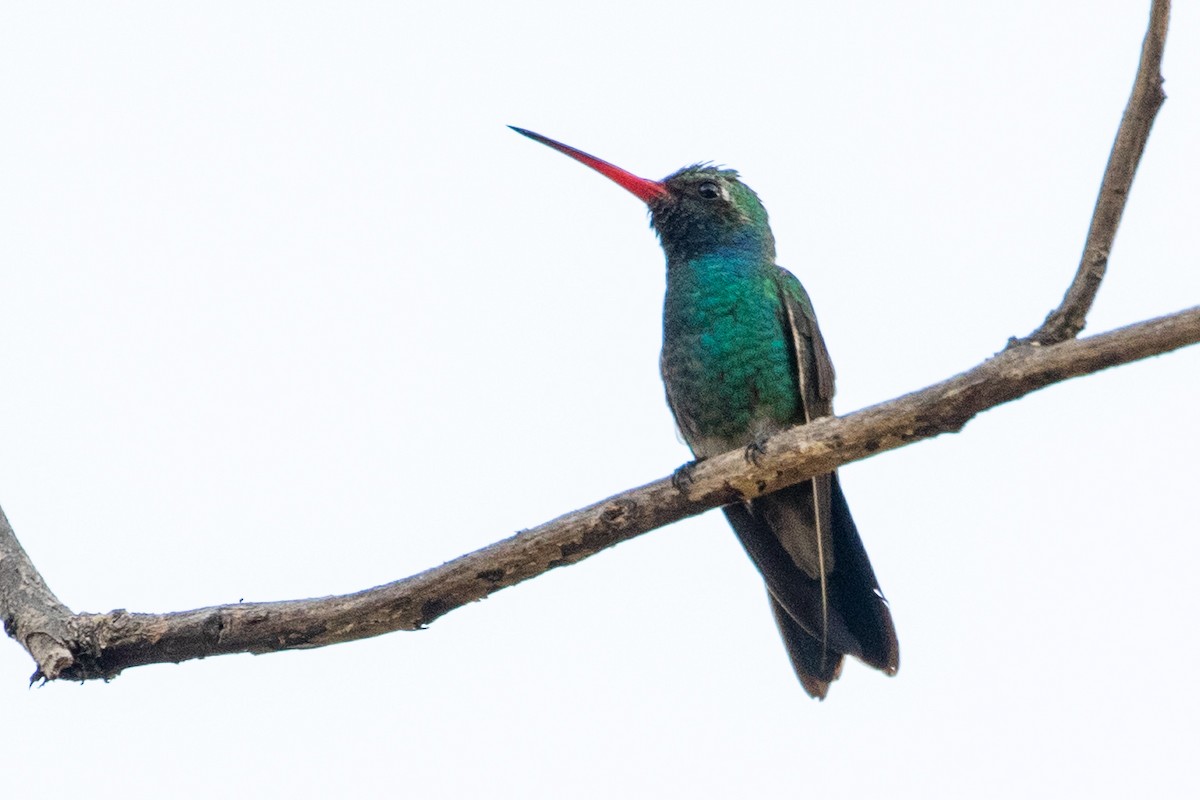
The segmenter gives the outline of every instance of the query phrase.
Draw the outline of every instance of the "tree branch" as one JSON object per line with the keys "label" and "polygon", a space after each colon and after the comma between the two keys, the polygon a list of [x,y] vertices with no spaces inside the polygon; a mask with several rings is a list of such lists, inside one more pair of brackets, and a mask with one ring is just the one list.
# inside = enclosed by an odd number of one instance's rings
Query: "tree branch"
{"label": "tree branch", "polygon": [[1100,283],[1136,168],[1163,95],[1159,73],[1170,8],[1168,0],[1155,0],[1133,91],[1111,154],[1080,267],[1059,308],[1026,340],[1013,340],[1005,351],[946,381],[841,418],[829,417],[779,433],[750,462],[740,450],[709,459],[695,467],[683,492],[668,477],[617,495],[411,577],[357,593],[315,599],[227,605],[165,614],[128,613],[72,614],[48,589],[0,511],[0,616],[8,633],[30,653],[37,665],[34,680],[109,678],[129,667],[241,652],[261,653],[322,646],[402,630],[417,630],[452,610],[557,567],[575,563],[617,543],[717,506],[756,497],[871,455],[962,428],[976,414],[1055,383],[1200,342],[1200,306],[1088,338],[1077,339]]}
{"label": "tree branch", "polygon": [[1140,60],[1132,91],[1123,116],[1108,160],[1078,270],[1059,307],[1049,314],[1043,324],[1023,340],[1013,340],[1012,345],[1025,343],[1052,344],[1074,338],[1085,326],[1087,316],[1106,271],[1108,261],[1134,177],[1158,111],[1165,99],[1161,67],[1170,13],[1170,0],[1154,0],[1149,25],[1144,38]]}
{"label": "tree branch", "polygon": [[1055,383],[1200,342],[1200,306],[1099,335],[1046,347],[1014,347],[944,382],[840,418],[830,417],[776,434],[751,463],[740,449],[697,464],[684,493],[676,489],[668,477],[609,498],[409,578],[352,594],[305,600],[233,604],[165,614],[126,613],[72,615],[51,595],[6,524],[0,527],[0,610],[8,629],[38,662],[35,678],[108,679],[128,667],[243,652],[258,653],[323,646],[401,630],[417,630],[450,611],[557,567],[574,563],[625,540],[717,506],[761,495],[865,457],[961,428],[976,414]]}

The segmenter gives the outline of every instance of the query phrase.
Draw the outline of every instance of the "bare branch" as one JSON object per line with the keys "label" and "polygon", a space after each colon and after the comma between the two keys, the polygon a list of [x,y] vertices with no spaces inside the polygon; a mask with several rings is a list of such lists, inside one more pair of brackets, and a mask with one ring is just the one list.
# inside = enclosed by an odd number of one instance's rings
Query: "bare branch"
{"label": "bare branch", "polygon": [[767,493],[852,461],[961,428],[978,413],[1064,380],[1200,342],[1200,306],[1099,335],[1045,347],[1014,347],[944,382],[840,418],[830,417],[784,431],[770,439],[752,464],[739,450],[697,464],[684,494],[667,477],[609,498],[409,578],[353,594],[305,600],[226,605],[166,614],[126,613],[71,615],[46,588],[7,525],[0,526],[0,612],[10,633],[34,656],[41,678],[110,678],[127,667],[242,652],[259,653],[320,646],[424,627],[443,614],[559,566],[575,563],[619,542],[720,505]]}
{"label": "bare branch", "polygon": [[1085,326],[1087,316],[1106,271],[1108,260],[1138,165],[1148,140],[1153,122],[1165,98],[1162,88],[1163,78],[1160,73],[1170,13],[1170,0],[1155,0],[1152,5],[1149,26],[1145,35],[1134,85],[1115,139],[1097,200],[1078,270],[1059,307],[1050,313],[1040,327],[1019,343],[1053,344],[1075,337]]}
{"label": "bare branch", "polygon": [[751,463],[740,450],[709,459],[692,469],[685,493],[676,489],[668,477],[615,496],[414,576],[354,594],[315,599],[228,605],[164,614],[72,614],[45,585],[0,511],[0,614],[7,632],[29,652],[38,666],[33,678],[108,678],[129,667],[240,652],[260,653],[322,646],[402,630],[417,630],[452,610],[557,567],[574,563],[617,543],[716,506],[768,493],[850,462],[947,432],[956,432],[978,413],[1058,382],[1200,342],[1200,306],[1081,340],[1073,339],[1083,327],[1102,277],[1133,177],[1163,96],[1160,69],[1170,7],[1168,0],[1155,0],[1134,88],[1110,156],[1079,270],[1060,307],[1026,340],[1012,342],[1004,352],[949,380],[841,418],[828,417],[775,435]]}

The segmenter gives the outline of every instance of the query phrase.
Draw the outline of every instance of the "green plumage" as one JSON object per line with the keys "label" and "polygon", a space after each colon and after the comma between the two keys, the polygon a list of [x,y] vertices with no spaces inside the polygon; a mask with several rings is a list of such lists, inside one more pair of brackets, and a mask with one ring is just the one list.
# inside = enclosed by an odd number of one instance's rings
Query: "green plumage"
{"label": "green plumage", "polygon": [[665,305],[662,369],[674,413],[686,439],[701,456],[712,455],[745,443],[747,432],[763,433],[795,419],[800,402],[799,387],[794,379],[793,360],[778,310],[781,306],[774,267],[731,253],[703,256],[688,260],[670,270]]}

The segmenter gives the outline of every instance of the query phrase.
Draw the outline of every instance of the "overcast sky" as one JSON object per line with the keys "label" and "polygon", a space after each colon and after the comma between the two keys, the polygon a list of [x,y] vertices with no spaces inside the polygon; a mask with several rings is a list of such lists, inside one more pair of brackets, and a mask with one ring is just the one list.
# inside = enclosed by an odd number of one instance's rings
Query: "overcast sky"
{"label": "overcast sky", "polygon": [[[347,592],[402,577],[672,470],[684,461],[657,375],[664,262],[639,202],[599,176],[504,127],[527,126],[654,179],[700,159],[737,167],[770,209],[780,257],[811,292],[839,375],[839,414],[894,397],[971,366],[1039,324],[1072,277],[1145,30],[1148,2],[946,3],[612,3],[579,11],[561,3],[136,3],[0,4],[0,504],[50,585],[72,609],[156,611]],[[793,678],[755,572],[718,513],[683,522],[447,615],[429,629],[319,650],[135,668],[112,682],[25,688],[33,663],[16,644],[0,641],[0,793],[6,797],[412,796],[509,798],[1183,796],[1200,790],[1196,763],[1197,467],[1200,348],[1061,384],[975,420],[961,432],[844,467],[842,482],[897,622],[903,665],[894,679],[852,662],[823,704],[809,701]],[[1200,303],[1196,239],[1200,154],[1200,10],[1178,3],[1166,51],[1166,94],[1087,332],[1097,332]]]}

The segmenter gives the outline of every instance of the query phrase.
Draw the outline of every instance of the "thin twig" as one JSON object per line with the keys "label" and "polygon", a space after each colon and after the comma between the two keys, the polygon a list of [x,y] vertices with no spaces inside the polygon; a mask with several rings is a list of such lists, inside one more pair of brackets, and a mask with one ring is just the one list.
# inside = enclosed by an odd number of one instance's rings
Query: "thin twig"
{"label": "thin twig", "polygon": [[[946,381],[841,418],[826,418],[774,435],[752,462],[739,450],[698,463],[683,494],[667,478],[627,491],[406,579],[353,594],[316,599],[227,605],[166,614],[112,613],[71,615],[46,589],[44,597],[0,586],[0,612],[38,664],[39,676],[49,679],[109,678],[128,667],[243,652],[260,653],[328,645],[395,631],[421,629],[443,614],[559,566],[575,563],[619,542],[723,504],[767,493],[850,462],[947,432],[957,432],[976,414],[1057,382],[1200,342],[1200,306],[1099,335],[1051,346],[1012,348]],[[15,574],[28,585],[45,587],[7,526],[1,527],[0,542],[5,563],[0,582]],[[45,636],[54,643],[53,658],[29,645]]]}
{"label": "thin twig", "polygon": [[1140,60],[1132,91],[1116,135],[1097,200],[1078,270],[1059,307],[1049,314],[1043,324],[1023,340],[1014,340],[1009,344],[1054,344],[1077,336],[1086,324],[1086,319],[1105,273],[1109,257],[1140,159],[1145,149],[1153,122],[1165,98],[1161,68],[1170,12],[1170,0],[1155,0],[1152,5],[1149,25],[1144,38]]}

